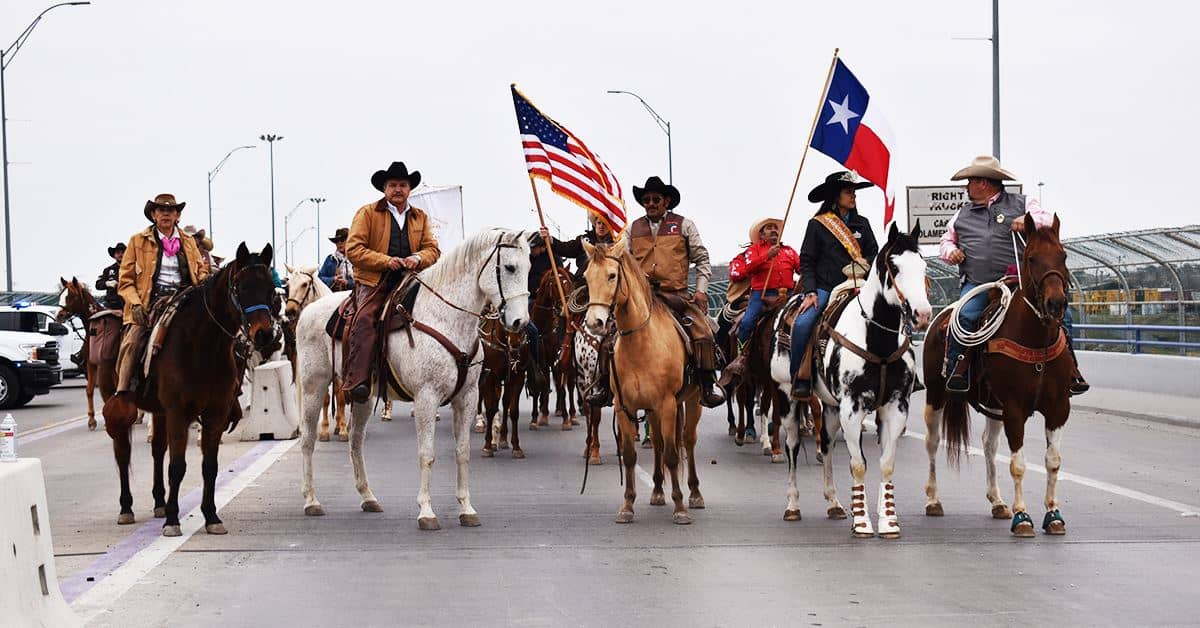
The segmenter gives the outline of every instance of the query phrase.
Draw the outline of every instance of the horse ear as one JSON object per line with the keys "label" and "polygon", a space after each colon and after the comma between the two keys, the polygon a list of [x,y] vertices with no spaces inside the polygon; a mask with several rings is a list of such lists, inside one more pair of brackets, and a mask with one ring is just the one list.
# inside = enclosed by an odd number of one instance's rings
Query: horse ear
{"label": "horse ear", "polygon": [[1056,236],[1060,234],[1060,221],[1056,212],[1053,220],[1051,227]]}
{"label": "horse ear", "polygon": [[609,250],[610,255],[617,257],[622,257],[628,248],[628,242],[626,238],[621,238],[611,246]]}
{"label": "horse ear", "polygon": [[285,264],[285,268],[288,274],[295,274],[296,270],[289,264]]}
{"label": "horse ear", "polygon": [[593,257],[596,249],[596,247],[584,239],[582,242],[583,247],[586,255],[589,259]]}
{"label": "horse ear", "polygon": [[60,276],[60,281],[62,285],[63,289],[67,287],[68,283],[66,279]]}
{"label": "horse ear", "polygon": [[245,242],[243,241],[239,246],[236,252],[235,258],[235,262],[240,265],[246,264],[245,263],[250,254]]}
{"label": "horse ear", "polygon": [[914,224],[909,234],[911,238],[919,242],[920,233],[921,233],[920,225],[920,221],[918,218],[914,223]]}
{"label": "horse ear", "polygon": [[896,222],[893,221],[890,228],[888,232],[888,241],[889,243],[895,240],[900,233]]}
{"label": "horse ear", "polygon": [[270,266],[273,258],[273,249],[271,244],[267,243],[259,255],[259,261],[265,265]]}
{"label": "horse ear", "polygon": [[1037,229],[1037,225],[1033,218],[1032,214],[1027,212],[1024,217],[1024,232],[1027,237],[1032,235]]}

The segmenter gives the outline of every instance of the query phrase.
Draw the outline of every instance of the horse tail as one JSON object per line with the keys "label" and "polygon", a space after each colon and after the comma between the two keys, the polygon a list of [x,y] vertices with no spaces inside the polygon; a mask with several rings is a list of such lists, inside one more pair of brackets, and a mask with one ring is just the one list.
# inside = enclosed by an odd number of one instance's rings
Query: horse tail
{"label": "horse tail", "polygon": [[966,453],[969,440],[970,418],[966,399],[960,396],[950,396],[946,401],[943,411],[943,429],[947,452],[948,463],[956,469],[959,465],[963,454]]}

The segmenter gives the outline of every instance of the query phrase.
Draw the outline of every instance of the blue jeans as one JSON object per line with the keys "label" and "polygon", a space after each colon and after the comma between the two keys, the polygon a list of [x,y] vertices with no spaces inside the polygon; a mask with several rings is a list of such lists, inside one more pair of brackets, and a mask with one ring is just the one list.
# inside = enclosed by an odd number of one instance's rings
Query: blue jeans
{"label": "blue jeans", "polygon": [[[763,291],[756,291],[750,293],[748,304],[744,315],[740,322],[738,330],[738,338],[741,343],[747,342],[752,335],[757,322],[760,317],[763,310]],[[776,296],[779,292],[775,289],[766,290],[766,296],[771,297]]]}
{"label": "blue jeans", "polygon": [[[988,303],[988,292],[981,292],[962,305],[957,314],[960,325],[964,331],[972,332],[978,330],[979,320]],[[947,357],[952,360],[956,360],[958,356],[964,353],[964,347],[953,335],[947,332]],[[960,291],[960,298],[980,284],[965,282]]]}
{"label": "blue jeans", "polygon": [[790,373],[793,378],[799,369],[803,354],[812,332],[821,314],[827,305],[830,295],[829,291],[817,289],[817,305],[798,315],[793,324],[791,340]]}

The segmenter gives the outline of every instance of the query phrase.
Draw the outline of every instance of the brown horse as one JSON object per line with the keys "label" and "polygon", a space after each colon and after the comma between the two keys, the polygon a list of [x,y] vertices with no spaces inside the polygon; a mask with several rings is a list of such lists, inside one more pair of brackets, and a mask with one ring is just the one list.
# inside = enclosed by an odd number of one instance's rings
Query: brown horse
{"label": "brown horse", "polygon": [[[1067,302],[1067,279],[1066,254],[1059,238],[1059,221],[1056,216],[1051,227],[1038,228],[1030,215],[1024,216],[1024,232],[1029,239],[1020,263],[1021,286],[1014,293],[1002,323],[988,342],[979,363],[983,368],[974,368],[972,388],[965,396],[947,394],[942,369],[948,320],[954,308],[946,308],[935,320],[924,346],[924,373],[928,387],[925,412],[926,447],[929,458],[926,515],[941,516],[944,512],[937,494],[935,457],[941,428],[944,423],[948,456],[953,464],[967,448],[969,425],[968,404],[989,417],[983,438],[983,451],[987,474],[987,494],[993,517],[1003,519],[1012,517],[1011,532],[1018,537],[1034,537],[1033,523],[1027,512],[1022,485],[1026,469],[1023,450],[1025,423],[1035,410],[1045,418],[1047,482],[1043,528],[1047,534],[1061,535],[1066,533],[1055,490],[1061,463],[1060,448],[1062,432],[1070,411],[1068,388],[1073,370],[1073,360],[1066,349],[1062,320]],[[996,482],[995,459],[1001,428],[1007,439],[1011,453],[1010,470],[1015,485],[1012,510],[1002,501]]]}
{"label": "brown horse", "polygon": [[116,354],[114,350],[111,356],[92,356],[90,347],[94,329],[98,330],[104,328],[105,333],[113,333],[119,342],[121,319],[120,312],[92,321],[92,316],[105,310],[86,287],[73,277],[69,283],[65,278],[60,278],[64,290],[61,301],[61,307],[57,317],[59,323],[63,322],[72,316],[77,316],[83,321],[88,331],[88,337],[84,342],[81,354],[81,365],[85,370],[88,425],[88,430],[95,430],[97,426],[94,407],[94,392],[98,387],[103,401],[107,401],[115,392],[117,382],[116,373]]}
{"label": "brown horse", "polygon": [[[260,254],[250,253],[244,243],[239,246],[235,260],[180,297],[177,311],[154,360],[153,370],[134,393],[114,395],[103,406],[107,432],[113,440],[121,487],[119,524],[133,524],[132,495],[129,488],[130,430],[139,408],[152,414],[155,432],[152,447],[154,462],[153,494],[155,517],[165,517],[163,536],[181,536],[178,495],[185,472],[189,425],[198,419],[201,426],[203,492],[201,507],[208,534],[226,534],[226,529],[217,515],[214,497],[221,434],[240,419],[239,391],[250,341],[259,353],[265,355],[276,342],[273,281],[271,273],[272,249],[268,244]],[[170,452],[169,475],[170,491],[164,500],[163,459],[168,447]]]}
{"label": "brown horse", "polygon": [[[483,363],[479,379],[480,403],[486,419],[484,428],[485,440],[481,455],[485,457],[493,457],[496,448],[508,449],[509,423],[511,423],[512,455],[514,459],[522,459],[526,457],[519,441],[519,404],[530,356],[528,337],[524,329],[513,331],[506,330],[500,317],[487,317],[480,325],[479,336],[483,349]],[[498,428],[493,424],[497,419],[500,423]]]}
{"label": "brown horse", "polygon": [[[561,267],[556,267],[560,285],[557,289],[554,284],[555,271],[548,271],[543,275],[536,290],[530,312],[531,322],[539,329],[540,340],[539,353],[542,358],[534,367],[541,371],[544,384],[530,391],[534,398],[534,410],[530,426],[531,430],[548,425],[550,388],[555,387],[555,415],[563,418],[562,431],[570,430],[577,423],[575,401],[570,395],[566,375],[556,358],[560,350],[565,330],[565,322],[558,290],[562,290],[563,295],[569,294],[573,289],[570,273]],[[570,404],[569,415],[567,405],[568,399]]]}
{"label": "brown horse", "polygon": [[[763,455],[770,455],[773,463],[783,463],[785,458],[780,441],[779,423],[779,410],[789,402],[787,396],[779,390],[771,375],[771,363],[774,345],[774,331],[772,322],[784,304],[782,299],[767,297],[764,301],[764,307],[746,348],[749,353],[743,377],[734,376],[729,380],[739,407],[739,414],[735,434],[735,444],[741,446],[746,442],[761,439]],[[732,350],[737,350],[736,324],[730,340]],[[768,412],[771,415],[770,428],[766,428]],[[756,419],[761,419],[759,427],[762,433],[755,426]],[[739,318],[734,323],[741,323]]]}
{"label": "brown horse", "polygon": [[[653,470],[654,487],[651,494],[650,505],[665,505],[663,486],[664,466],[672,477],[673,521],[677,524],[691,524],[688,507],[700,509],[705,505],[699,487],[694,450],[700,413],[699,386],[684,379],[688,358],[686,341],[668,308],[654,296],[644,273],[628,250],[626,240],[621,240],[608,249],[583,243],[591,262],[584,274],[588,285],[589,299],[586,321],[588,329],[595,333],[602,333],[610,317],[615,321],[618,336],[615,344],[610,375],[614,399],[614,415],[618,421],[625,476],[624,502],[617,515],[616,523],[631,523],[634,516],[633,505],[636,495],[637,425],[634,418],[640,409],[646,411],[645,419],[650,426],[655,459]],[[688,464],[689,503],[684,505],[678,466],[685,450]]]}

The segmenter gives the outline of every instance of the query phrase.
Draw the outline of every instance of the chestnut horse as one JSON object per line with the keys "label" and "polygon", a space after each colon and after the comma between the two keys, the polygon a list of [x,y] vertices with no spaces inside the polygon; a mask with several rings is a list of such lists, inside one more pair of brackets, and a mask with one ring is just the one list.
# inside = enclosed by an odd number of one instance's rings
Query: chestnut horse
{"label": "chestnut horse", "polygon": [[[1029,238],[1019,265],[1020,286],[1014,293],[1000,326],[986,344],[981,368],[973,368],[972,389],[965,395],[948,395],[942,370],[948,319],[956,310],[953,304],[938,315],[927,337],[924,350],[924,373],[928,387],[925,412],[926,447],[929,458],[926,515],[941,516],[944,512],[937,494],[935,457],[940,429],[944,426],[948,455],[952,463],[966,450],[969,433],[969,405],[989,417],[983,437],[983,451],[987,476],[987,494],[993,518],[1012,519],[1010,530],[1017,537],[1033,537],[1035,533],[1022,490],[1026,467],[1023,451],[1025,424],[1034,411],[1041,413],[1045,420],[1047,485],[1044,501],[1046,512],[1041,526],[1047,534],[1060,535],[1067,533],[1055,489],[1061,465],[1060,448],[1063,428],[1070,412],[1069,393],[1073,364],[1066,343],[1062,321],[1067,302],[1067,279],[1066,254],[1059,238],[1060,222],[1056,215],[1051,226],[1039,228],[1029,214],[1024,217],[1024,232]],[[1009,469],[1014,483],[1014,497],[1011,511],[1000,496],[997,484],[995,458],[1001,429],[1006,436],[1011,454]]]}
{"label": "chestnut horse", "polygon": [[[614,415],[619,423],[620,449],[625,468],[625,486],[624,501],[616,517],[616,523],[632,523],[634,516],[633,505],[636,495],[637,425],[634,418],[639,410],[646,410],[645,420],[650,424],[654,454],[652,505],[665,505],[663,485],[665,467],[672,477],[673,523],[691,524],[688,507],[699,509],[705,506],[699,487],[694,451],[700,412],[698,384],[684,380],[688,358],[684,335],[668,308],[655,297],[646,276],[628,249],[626,240],[621,240],[608,249],[583,242],[590,261],[585,273],[589,296],[586,325],[594,333],[602,333],[610,317],[615,321],[617,333],[610,372],[614,403]],[[680,456],[685,450],[688,464],[689,503],[684,505],[679,475]]]}
{"label": "chestnut horse", "polygon": [[[561,348],[565,329],[565,323],[558,291],[554,285],[555,271],[546,271],[539,282],[530,311],[531,321],[538,327],[540,338],[539,353],[542,359],[533,367],[541,370],[544,384],[537,390],[531,390],[534,408],[530,429],[548,425],[549,415],[549,398],[552,386],[555,392],[555,415],[563,418],[561,429],[567,431],[577,424],[575,402],[568,389],[566,374],[556,358]],[[570,273],[560,266],[557,270],[562,295],[571,294],[573,286]],[[569,414],[567,405],[569,399]]]}
{"label": "chestnut horse", "polygon": [[[153,492],[155,517],[165,517],[163,536],[181,536],[178,500],[180,486],[185,475],[189,425],[199,419],[201,433],[203,492],[201,507],[208,534],[228,533],[217,514],[214,498],[221,434],[241,417],[238,398],[250,342],[260,354],[277,343],[273,303],[275,295],[271,271],[272,247],[268,244],[259,254],[251,253],[243,242],[238,248],[235,260],[180,297],[175,316],[155,357],[153,370],[132,395],[123,393],[110,398],[102,408],[107,433],[112,437],[121,486],[119,525],[135,523],[128,477],[131,451],[130,430],[139,408],[153,414],[154,434],[152,445],[154,464]],[[163,459],[169,446],[170,460],[168,471],[170,491],[164,500]]]}
{"label": "chestnut horse", "polygon": [[114,330],[118,337],[121,324],[121,314],[119,310],[113,312],[111,321],[106,316],[94,322],[91,317],[105,310],[86,287],[73,277],[70,282],[60,277],[63,289],[57,321],[61,323],[73,316],[79,317],[89,331],[88,336],[84,341],[81,353],[82,363],[86,378],[86,387],[88,430],[95,430],[97,426],[94,408],[94,392],[98,387],[103,401],[107,401],[115,392],[117,383],[116,370],[116,354],[108,359],[93,360],[90,347],[91,331],[94,325],[115,325],[118,329]]}
{"label": "chestnut horse", "polygon": [[479,326],[479,336],[483,349],[483,362],[479,382],[479,403],[486,418],[484,430],[485,440],[481,453],[482,457],[494,457],[495,448],[508,449],[509,424],[511,424],[512,458],[524,460],[525,454],[520,444],[518,427],[520,411],[519,404],[530,358],[528,337],[524,329],[513,331],[506,330],[497,313],[486,316]]}

